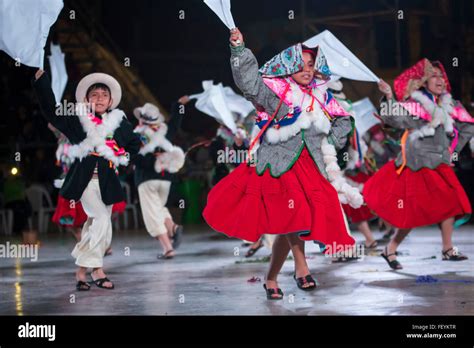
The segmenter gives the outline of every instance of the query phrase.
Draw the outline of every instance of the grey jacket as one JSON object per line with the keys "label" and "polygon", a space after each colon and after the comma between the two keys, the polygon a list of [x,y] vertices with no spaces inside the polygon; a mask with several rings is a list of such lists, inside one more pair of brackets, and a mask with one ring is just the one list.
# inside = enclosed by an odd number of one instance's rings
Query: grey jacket
{"label": "grey jacket", "polygon": [[[450,164],[451,156],[449,149],[452,139],[446,134],[443,124],[436,128],[433,136],[418,137],[414,136],[408,136],[406,143],[406,166],[415,171],[425,168],[434,169],[443,163]],[[419,129],[428,123],[427,121],[410,115],[398,115],[384,114],[380,113],[380,116],[385,123],[395,128],[412,130]],[[455,121],[454,126],[459,132],[458,143],[454,152],[459,152],[474,135],[474,124]],[[399,167],[402,163],[402,151],[397,156],[395,163]],[[381,104],[386,102],[386,98],[382,98]]]}
{"label": "grey jacket", "polygon": [[[318,133],[314,126],[299,132],[288,140],[274,144],[269,143],[263,136],[256,155],[256,171],[261,176],[268,167],[273,177],[278,177],[290,169],[297,159],[305,144],[322,175],[327,176],[321,150],[321,144],[324,134]],[[247,99],[252,102],[257,109],[264,109],[269,115],[273,115],[281,99],[270,89],[264,83],[258,71],[258,63],[250,49],[242,47],[231,47],[231,57],[230,62],[235,83]],[[331,129],[327,140],[334,145],[337,150],[343,148],[352,129],[350,117],[337,117],[332,122]],[[290,110],[283,102],[275,118],[280,119],[288,114]]]}

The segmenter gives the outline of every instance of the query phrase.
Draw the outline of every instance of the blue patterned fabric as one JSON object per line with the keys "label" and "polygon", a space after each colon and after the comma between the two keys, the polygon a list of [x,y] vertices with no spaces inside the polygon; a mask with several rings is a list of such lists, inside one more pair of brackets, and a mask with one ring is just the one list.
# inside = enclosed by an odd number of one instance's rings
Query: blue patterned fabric
{"label": "blue patterned fabric", "polygon": [[291,75],[303,69],[304,63],[302,56],[302,44],[296,44],[284,50],[275,56],[270,60],[263,65],[259,70],[260,74],[264,77],[281,77]]}
{"label": "blue patterned fabric", "polygon": [[[267,62],[259,69],[259,73],[264,77],[282,77],[294,74],[302,70],[304,66],[304,63],[302,53],[302,44],[298,43],[282,51]],[[331,73],[324,55],[321,48],[319,46],[315,62],[315,70],[327,77],[331,76]]]}

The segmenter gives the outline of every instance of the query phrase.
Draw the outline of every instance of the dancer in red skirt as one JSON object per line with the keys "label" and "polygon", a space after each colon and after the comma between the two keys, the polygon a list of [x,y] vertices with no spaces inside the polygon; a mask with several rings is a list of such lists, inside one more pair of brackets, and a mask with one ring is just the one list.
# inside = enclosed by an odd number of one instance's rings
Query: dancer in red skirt
{"label": "dancer in red skirt", "polygon": [[468,259],[452,243],[453,228],[469,220],[471,208],[468,198],[452,168],[451,162],[457,160],[457,154],[474,135],[474,120],[458,101],[453,100],[450,93],[451,88],[445,71],[441,63],[423,59],[394,80],[395,92],[398,102],[394,100],[390,86],[382,80],[378,86],[387,99],[382,102],[380,115],[384,122],[393,127],[405,130],[401,140],[402,150],[395,161],[391,161],[384,166],[365,184],[363,192],[366,203],[377,215],[399,229],[393,237],[382,255],[392,269],[403,269],[395,255],[397,248],[412,228],[427,225],[436,224],[440,227],[442,236],[442,260],[457,261]]}
{"label": "dancer in red skirt", "polygon": [[288,48],[268,62],[259,71],[256,59],[250,50],[244,46],[243,36],[237,28],[231,31],[231,64],[234,80],[247,99],[254,103],[258,114],[256,121],[260,129],[259,134],[250,145],[251,162],[242,164],[222,180],[210,191],[203,215],[208,224],[215,230],[232,237],[255,242],[264,234],[278,235],[273,245],[270,266],[264,285],[268,299],[282,300],[284,294],[278,286],[277,277],[291,248],[295,262],[295,279],[298,287],[303,290],[314,290],[318,284],[311,276],[305,257],[303,241],[315,241],[325,245],[325,253],[332,254],[338,250],[351,249],[354,244],[342,211],[340,200],[357,207],[362,204],[362,198],[357,189],[347,184],[337,163],[336,150],[344,146],[352,127],[349,116],[324,87],[325,81],[330,73],[321,49],[310,49],[298,44]]}

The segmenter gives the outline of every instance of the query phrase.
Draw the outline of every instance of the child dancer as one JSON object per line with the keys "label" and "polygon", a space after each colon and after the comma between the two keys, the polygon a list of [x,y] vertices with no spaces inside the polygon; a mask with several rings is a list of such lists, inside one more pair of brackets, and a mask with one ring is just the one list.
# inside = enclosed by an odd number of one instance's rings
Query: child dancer
{"label": "child dancer", "polygon": [[174,250],[180,245],[183,227],[174,223],[169,211],[165,206],[169,194],[173,176],[184,164],[185,157],[182,149],[170,143],[181,126],[182,116],[178,111],[179,104],[174,104],[170,123],[166,125],[164,117],[155,105],[148,103],[134,110],[135,117],[140,121],[134,132],[139,134],[142,144],[141,148],[135,162],[135,183],[138,189],[140,204],[146,228],[151,236],[159,240],[164,252],[158,255],[158,259],[170,259],[174,257]]}
{"label": "child dancer", "polygon": [[[311,275],[305,258],[304,241],[311,240],[326,244],[326,253],[332,253],[334,247],[352,248],[354,240],[350,235],[342,210],[338,195],[356,206],[362,204],[362,198],[356,190],[343,181],[341,169],[337,166],[336,149],[342,148],[351,129],[351,123],[348,115],[322,86],[325,82],[315,77],[327,78],[330,73],[321,50],[313,50],[298,44],[288,48],[268,62],[259,71],[256,59],[250,50],[245,47],[243,37],[238,29],[231,30],[231,66],[235,82],[247,99],[255,104],[258,114],[257,121],[262,137],[256,155],[256,160],[252,165],[244,163],[223,179],[210,191],[203,215],[209,225],[215,230],[237,238],[254,242],[264,234],[276,234],[270,265],[264,286],[268,300],[281,300],[284,292],[278,287],[277,277],[291,248],[295,261],[294,279],[301,290],[313,290],[318,285]],[[251,143],[249,153],[253,155]]]}
{"label": "child dancer", "polygon": [[116,109],[121,100],[121,89],[119,83],[110,75],[99,73],[89,74],[79,82],[76,91],[77,104],[75,110],[57,108],[49,77],[42,70],[38,70],[35,77],[34,87],[39,100],[43,115],[45,119],[66,136],[71,144],[69,155],[73,160],[60,191],[60,195],[74,204],[80,201],[88,218],[83,227],[81,241],[77,244],[72,253],[78,267],[76,274],[76,290],[87,291],[91,287],[86,281],[87,268],[92,268],[91,278],[94,284],[100,288],[113,289],[114,285],[107,277],[103,269],[103,259],[106,249],[111,245],[112,233],[111,213],[113,204],[124,200],[124,194],[119,181],[117,167],[121,165],[128,165],[139,150],[140,142],[139,137],[135,134],[123,111]]}
{"label": "child dancer", "polygon": [[382,102],[380,115],[384,122],[393,127],[405,130],[401,140],[402,150],[397,159],[386,164],[365,184],[363,192],[366,203],[378,215],[392,225],[399,228],[385,249],[382,255],[392,269],[402,269],[402,265],[396,260],[396,249],[413,227],[436,224],[440,227],[442,236],[442,260],[459,261],[468,259],[452,243],[453,227],[466,222],[472,210],[467,196],[450,165],[456,155],[472,137],[474,133],[474,120],[458,101],[453,100],[450,93],[451,89],[445,70],[441,63],[423,59],[394,79],[395,92],[398,102],[394,101],[391,87],[383,81],[378,84],[386,99]]}

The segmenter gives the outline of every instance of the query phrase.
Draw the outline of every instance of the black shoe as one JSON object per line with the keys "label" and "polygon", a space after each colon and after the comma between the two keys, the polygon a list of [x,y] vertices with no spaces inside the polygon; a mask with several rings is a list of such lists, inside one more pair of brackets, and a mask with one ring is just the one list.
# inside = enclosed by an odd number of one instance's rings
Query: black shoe
{"label": "black shoe", "polygon": [[[263,286],[266,292],[267,299],[270,300],[282,300],[284,295],[281,289],[279,288],[273,288],[267,289],[266,284],[263,284]],[[275,295],[278,295],[278,297],[273,296]]]}
{"label": "black shoe", "polygon": [[91,287],[89,283],[79,280],[78,279],[76,286],[76,290],[79,291],[89,291]]}
{"label": "black shoe", "polygon": [[389,258],[391,256],[397,255],[397,253],[387,254],[387,246],[382,254],[381,252],[381,255],[386,261],[390,267],[391,268],[395,270],[399,270],[403,269],[402,265],[396,260],[394,260],[390,261]]}
{"label": "black shoe", "polygon": [[[317,284],[310,274],[309,274],[304,277],[296,278],[296,274],[294,274],[294,278],[299,289],[303,290],[304,291],[309,291],[313,290],[317,288]],[[305,287],[303,286],[306,284],[310,284],[308,283],[313,283],[313,285]]]}
{"label": "black shoe", "polygon": [[259,243],[261,244],[258,247],[254,248],[249,248],[249,249],[245,255],[246,258],[253,256],[259,249],[263,247],[263,243]]}
{"label": "black shoe", "polygon": [[159,259],[171,259],[175,256],[170,254],[175,251],[173,250],[175,249],[170,249],[172,250],[168,250],[166,253],[162,254],[160,254],[156,257]]}
{"label": "black shoe", "polygon": [[[92,280],[95,285],[100,288],[110,290],[114,289],[114,284],[106,277],[94,280],[91,275]],[[108,282],[112,283],[112,286],[110,287],[106,287],[102,285],[106,282]]]}
{"label": "black shoe", "polygon": [[375,240],[368,246],[366,246],[365,242],[364,244],[364,248],[368,250],[372,250],[377,248],[378,244],[379,243]]}
{"label": "black shoe", "polygon": [[[458,251],[457,247],[453,247],[445,251],[442,251],[442,260],[445,261],[461,261],[466,260],[469,258],[467,256],[463,254]],[[452,251],[452,252],[450,255],[449,252]]]}
{"label": "black shoe", "polygon": [[183,235],[184,229],[182,225],[177,225],[177,226],[172,237],[172,245],[173,249],[177,249],[180,245],[182,241],[182,237]]}

